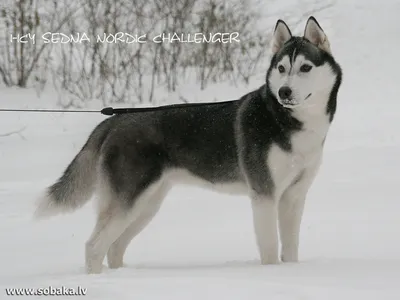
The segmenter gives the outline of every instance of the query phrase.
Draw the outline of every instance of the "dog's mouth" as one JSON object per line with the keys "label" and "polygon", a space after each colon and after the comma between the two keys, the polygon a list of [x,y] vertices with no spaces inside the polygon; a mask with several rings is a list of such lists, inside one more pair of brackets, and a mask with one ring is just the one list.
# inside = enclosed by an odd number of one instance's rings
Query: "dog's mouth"
{"label": "dog's mouth", "polygon": [[291,108],[299,105],[300,104],[291,97],[290,97],[286,99],[280,99],[280,102],[283,107]]}
{"label": "dog's mouth", "polygon": [[299,103],[284,101],[286,102],[282,102],[281,105],[286,108],[294,108],[300,105]]}
{"label": "dog's mouth", "polygon": [[[290,108],[294,108],[300,105],[301,104],[297,101],[296,101],[291,97],[287,98],[289,99],[280,99],[279,101],[283,107]],[[305,101],[313,94],[311,93],[303,100]]]}

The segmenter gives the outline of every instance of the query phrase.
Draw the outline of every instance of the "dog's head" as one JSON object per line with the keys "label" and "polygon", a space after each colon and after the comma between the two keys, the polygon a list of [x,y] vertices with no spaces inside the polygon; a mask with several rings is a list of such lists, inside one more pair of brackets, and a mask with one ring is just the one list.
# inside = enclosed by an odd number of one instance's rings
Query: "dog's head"
{"label": "dog's head", "polygon": [[[337,93],[340,84],[341,76],[341,69],[332,56],[330,44],[326,35],[314,17],[310,17],[306,24],[303,37],[292,36],[290,29],[284,21],[278,19],[274,32],[271,45],[271,50],[273,55],[267,77],[267,85],[278,101],[284,107],[295,108],[307,103],[311,104],[322,99],[329,101],[331,93]],[[326,102],[321,105],[327,105]]]}

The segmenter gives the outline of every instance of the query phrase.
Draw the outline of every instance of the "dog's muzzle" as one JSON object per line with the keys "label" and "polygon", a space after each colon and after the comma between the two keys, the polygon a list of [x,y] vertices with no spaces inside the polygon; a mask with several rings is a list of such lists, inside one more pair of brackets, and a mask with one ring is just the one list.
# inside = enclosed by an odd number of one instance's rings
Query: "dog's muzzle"
{"label": "dog's muzzle", "polygon": [[287,86],[283,86],[278,90],[279,102],[285,107],[289,107],[294,106],[298,104],[297,102],[293,100],[293,93],[291,88]]}

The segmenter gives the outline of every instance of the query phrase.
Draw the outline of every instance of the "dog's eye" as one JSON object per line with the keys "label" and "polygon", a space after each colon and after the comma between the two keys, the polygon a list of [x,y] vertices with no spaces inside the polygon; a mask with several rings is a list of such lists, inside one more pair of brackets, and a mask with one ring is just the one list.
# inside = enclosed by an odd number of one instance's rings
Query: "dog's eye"
{"label": "dog's eye", "polygon": [[301,66],[300,69],[301,72],[305,72],[305,73],[309,72],[312,68],[313,67],[307,64],[305,64]]}
{"label": "dog's eye", "polygon": [[284,73],[285,72],[285,68],[281,65],[277,67],[279,68],[278,69],[280,73]]}

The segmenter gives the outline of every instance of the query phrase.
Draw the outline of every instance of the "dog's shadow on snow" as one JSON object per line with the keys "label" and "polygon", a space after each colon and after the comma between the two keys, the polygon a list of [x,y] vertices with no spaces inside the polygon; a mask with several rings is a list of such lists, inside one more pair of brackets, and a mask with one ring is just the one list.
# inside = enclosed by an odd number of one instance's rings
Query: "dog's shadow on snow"
{"label": "dog's shadow on snow", "polygon": [[175,263],[171,263],[157,262],[151,263],[125,264],[122,269],[137,270],[149,270],[170,271],[174,270],[176,271],[193,270],[210,270],[233,269],[264,268],[282,268],[282,266],[302,265],[307,262],[299,262],[294,264],[290,263],[281,263],[274,265],[261,265],[259,258],[253,260],[239,260],[220,262],[207,262],[201,263],[195,262]]}
{"label": "dog's shadow on snow", "polygon": [[143,269],[152,270],[175,270],[198,269],[210,269],[233,268],[245,268],[252,267],[261,265],[259,260],[252,260],[238,261],[236,260],[234,261],[216,262],[212,263],[212,262],[206,263],[208,262],[200,263],[194,263],[188,262],[183,264],[175,263],[150,263],[130,264],[126,264],[124,268],[132,269],[145,270]]}
{"label": "dog's shadow on snow", "polygon": [[[104,264],[102,274],[95,274],[93,278],[103,278],[113,274],[118,277],[124,274],[143,276],[153,276],[155,272],[173,272],[177,274],[181,272],[195,271],[221,271],[226,270],[231,271],[235,270],[239,272],[251,269],[252,272],[257,270],[263,273],[267,270],[268,275],[272,270],[272,274],[286,276],[288,271],[292,272],[294,267],[299,272],[305,272],[318,270],[327,276],[333,271],[341,273],[345,273],[349,271],[349,267],[354,272],[368,272],[371,268],[380,269],[387,267],[390,269],[398,269],[400,266],[400,260],[396,261],[377,260],[355,259],[320,259],[311,259],[305,260],[295,263],[281,263],[274,265],[261,265],[259,260],[239,260],[219,262],[184,262],[178,263],[174,262],[168,263],[162,262],[128,263],[121,268],[115,269],[110,269]],[[37,279],[50,277],[54,280],[61,278],[73,276],[71,280],[77,280],[88,275],[85,271],[83,267],[78,270],[68,270],[58,273],[47,273],[36,276]]]}

